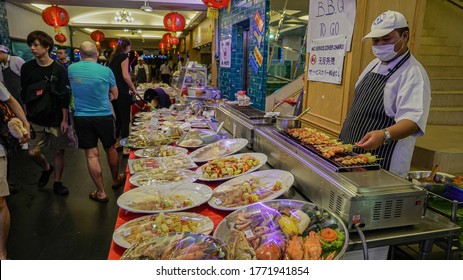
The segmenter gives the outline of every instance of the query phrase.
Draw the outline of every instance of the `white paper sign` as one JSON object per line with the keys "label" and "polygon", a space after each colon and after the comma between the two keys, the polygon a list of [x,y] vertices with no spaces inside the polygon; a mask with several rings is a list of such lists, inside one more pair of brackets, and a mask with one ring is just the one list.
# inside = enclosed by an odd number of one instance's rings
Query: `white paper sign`
{"label": "white paper sign", "polygon": [[312,41],[317,39],[338,36],[342,34],[347,37],[347,51],[350,51],[356,13],[356,0],[310,0],[307,42],[307,52],[310,52]]}
{"label": "white paper sign", "polygon": [[324,39],[313,40],[311,45],[308,72],[308,80],[313,81],[317,81],[331,83],[340,84],[342,80],[343,66],[346,49],[346,43],[347,41],[345,36],[338,36]]}
{"label": "white paper sign", "polygon": [[231,38],[223,40],[220,43],[220,67],[229,68],[231,67]]}

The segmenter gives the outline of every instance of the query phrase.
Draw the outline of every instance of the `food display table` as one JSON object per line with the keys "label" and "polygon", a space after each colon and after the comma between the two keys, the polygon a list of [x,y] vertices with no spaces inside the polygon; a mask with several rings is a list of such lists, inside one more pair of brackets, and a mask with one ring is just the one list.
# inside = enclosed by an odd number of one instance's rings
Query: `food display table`
{"label": "food display table", "polygon": [[[421,243],[419,255],[419,259],[428,259],[431,252],[434,240],[442,238],[450,238],[459,234],[461,230],[459,226],[453,223],[448,219],[438,214],[431,211],[427,211],[419,224],[410,226],[399,227],[368,231],[364,232],[368,249],[369,248],[415,243]],[[191,209],[189,211],[207,216],[213,221],[215,229],[222,219],[230,213],[229,211],[223,211],[212,208],[207,204],[202,205]],[[143,214],[132,213],[119,208],[118,217],[115,224],[115,229],[128,221],[142,216]],[[362,240],[356,232],[350,232],[350,237],[348,251],[353,251],[362,250]],[[112,241],[108,256],[108,260],[116,260],[120,258],[126,249],[119,246]],[[299,200],[308,200],[293,187],[291,190],[284,194],[284,198],[289,198]],[[124,188],[124,192],[135,188],[129,182],[130,173],[127,171],[127,179]],[[214,188],[223,182],[207,182],[206,185]],[[270,169],[270,165],[266,164],[260,169]],[[133,150],[129,158],[135,158]]]}
{"label": "food display table", "polygon": [[[378,229],[367,229],[364,233],[367,248],[375,248],[405,244],[413,244],[420,243],[419,259],[424,259],[429,258],[435,240],[440,239],[445,239],[450,240],[461,232],[461,228],[447,218],[432,211],[426,211],[425,215],[419,219],[417,224],[401,226],[393,225],[389,227]],[[255,148],[249,145],[237,153],[241,153],[254,152],[251,148],[258,152],[266,154],[269,158],[266,164],[259,169],[264,169],[281,168],[282,162],[288,163],[294,161],[289,158],[300,158],[302,153],[298,152],[294,156],[290,151],[281,156],[279,161],[275,159],[275,153],[278,149],[272,146],[271,153],[262,147],[264,143],[270,143],[270,138],[261,137],[257,137],[250,142],[255,142]],[[280,197],[298,200],[309,201],[302,187],[307,185],[302,179],[311,174],[303,173],[304,175],[293,173],[295,167],[287,169],[298,179],[290,190]],[[220,222],[231,212],[216,209],[205,203],[197,207],[189,209],[188,211],[209,217],[214,222],[214,231]],[[365,249],[365,245],[360,236],[355,230],[350,229],[348,251],[353,252]],[[114,229],[116,229],[125,223],[136,218],[143,216],[143,214],[132,213],[120,208]],[[110,248],[108,259],[120,259],[126,249],[119,246],[113,241]],[[218,181],[204,182],[199,180],[196,182],[207,185],[213,189],[225,181]],[[130,174],[127,169],[127,177],[123,192],[136,188],[129,183]],[[447,258],[450,258],[451,245],[449,241],[447,248]],[[293,146],[285,144],[277,147],[286,147],[285,151]],[[133,149],[129,158],[132,159],[136,158]],[[258,134],[265,130],[258,130]],[[315,173],[313,170],[308,173]]]}

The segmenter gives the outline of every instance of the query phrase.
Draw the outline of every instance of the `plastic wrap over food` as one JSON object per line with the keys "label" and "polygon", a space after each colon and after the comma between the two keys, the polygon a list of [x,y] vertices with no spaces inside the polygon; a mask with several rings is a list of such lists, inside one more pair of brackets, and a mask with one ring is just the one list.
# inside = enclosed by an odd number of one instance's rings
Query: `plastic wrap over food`
{"label": "plastic wrap over food", "polygon": [[229,250],[229,259],[241,260],[245,259],[276,260],[284,259],[289,260],[318,260],[339,259],[347,249],[348,241],[348,232],[342,221],[331,213],[313,204],[301,201],[291,200],[271,200],[271,201],[256,203],[237,210],[226,217],[217,227],[214,236],[226,242]]}
{"label": "plastic wrap over food", "polygon": [[208,235],[198,234],[187,232],[181,233],[173,233],[151,238],[135,245],[126,251],[121,258],[123,260],[220,260],[227,259],[227,250],[225,244],[220,240]]}

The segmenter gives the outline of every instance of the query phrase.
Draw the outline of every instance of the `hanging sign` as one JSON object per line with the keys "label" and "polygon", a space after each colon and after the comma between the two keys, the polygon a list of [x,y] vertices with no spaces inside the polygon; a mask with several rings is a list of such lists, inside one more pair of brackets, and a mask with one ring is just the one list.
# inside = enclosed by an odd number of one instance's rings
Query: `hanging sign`
{"label": "hanging sign", "polygon": [[229,68],[231,67],[231,38],[223,40],[220,43],[220,67]]}
{"label": "hanging sign", "polygon": [[322,39],[313,40],[311,45],[308,72],[308,80],[313,81],[317,81],[338,84],[340,84],[342,80],[343,67],[347,40],[345,36],[336,36],[338,37],[333,37]]}
{"label": "hanging sign", "polygon": [[355,19],[356,13],[356,0],[310,0],[307,41],[307,51],[311,50],[311,45],[312,41],[317,39],[343,35],[347,37],[347,51],[350,51]]}

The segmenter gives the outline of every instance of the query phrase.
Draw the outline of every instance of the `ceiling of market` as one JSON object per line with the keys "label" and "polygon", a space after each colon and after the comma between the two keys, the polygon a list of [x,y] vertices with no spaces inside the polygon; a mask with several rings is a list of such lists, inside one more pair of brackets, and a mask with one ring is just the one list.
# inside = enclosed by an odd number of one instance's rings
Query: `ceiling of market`
{"label": "ceiling of market", "polygon": [[[163,34],[167,32],[163,24],[163,19],[166,14],[172,11],[178,12],[184,16],[186,21],[186,26],[184,33],[189,32],[205,18],[207,9],[201,0],[174,0],[176,1],[162,0],[141,1],[139,0],[33,0],[6,0],[7,2],[35,12],[39,14],[44,9],[52,4],[56,4],[64,8],[68,11],[70,17],[69,26],[76,28],[88,33],[98,29],[104,32],[106,38],[118,38],[124,36],[134,40],[155,40],[155,44],[161,39]],[[308,1],[287,0],[287,4],[285,0],[271,0],[271,9],[277,11],[281,11],[286,7],[286,13],[307,22],[308,8]],[[132,23],[119,23],[114,20],[116,13],[120,11],[124,9],[131,14],[134,19]],[[275,25],[279,18],[279,14],[272,14],[271,22]],[[142,6],[150,6],[153,11],[143,11]],[[294,21],[295,26],[300,26],[301,22]],[[180,36],[184,35],[179,33]]]}

